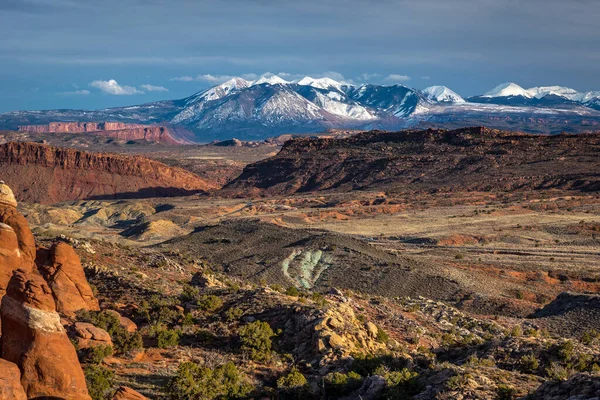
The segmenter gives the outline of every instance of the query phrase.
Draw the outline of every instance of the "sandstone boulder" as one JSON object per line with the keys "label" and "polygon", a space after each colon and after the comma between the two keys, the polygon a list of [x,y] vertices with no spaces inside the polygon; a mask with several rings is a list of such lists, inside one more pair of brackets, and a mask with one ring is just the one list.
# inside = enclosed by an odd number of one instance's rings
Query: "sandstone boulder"
{"label": "sandstone boulder", "polygon": [[56,303],[57,311],[62,314],[68,316],[74,316],[77,311],[82,309],[89,310],[99,310],[99,305],[86,278],[80,259],[71,246],[64,242],[58,242],[51,247],[48,261],[44,265],[40,265],[39,269],[51,288]]}
{"label": "sandstone boulder", "polygon": [[0,400],[26,400],[27,397],[23,388],[20,382],[21,374],[17,365],[6,360],[0,359]]}
{"label": "sandstone boulder", "polygon": [[147,400],[148,398],[144,396],[130,388],[122,386],[116,392],[113,398],[113,400]]}
{"label": "sandstone boulder", "polygon": [[18,267],[30,272],[33,268],[36,252],[34,237],[24,216],[16,210],[17,203],[12,191],[4,182],[0,181],[0,222],[9,226],[13,229],[18,241],[18,246],[21,252],[22,258],[21,265]]}
{"label": "sandstone boulder", "polygon": [[72,328],[73,335],[79,349],[83,349],[100,346],[108,346],[112,347],[113,343],[109,334],[103,329],[97,327],[90,323],[76,322]]}
{"label": "sandstone boulder", "polygon": [[89,399],[85,378],[74,348],[67,336],[56,310],[51,290],[41,276],[22,270],[18,270],[13,273],[0,308],[0,313],[2,324],[2,357],[18,365],[21,372],[21,383],[28,398],[51,398]]}

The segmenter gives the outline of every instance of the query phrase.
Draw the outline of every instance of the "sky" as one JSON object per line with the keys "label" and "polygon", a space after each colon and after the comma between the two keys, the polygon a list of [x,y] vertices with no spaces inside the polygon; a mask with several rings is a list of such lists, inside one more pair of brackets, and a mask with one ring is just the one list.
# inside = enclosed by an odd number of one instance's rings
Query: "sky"
{"label": "sky", "polygon": [[71,108],[90,109],[137,104],[159,100],[183,98],[235,75],[251,79],[266,73],[278,74],[287,80],[305,76],[330,77],[352,83],[401,84],[419,89],[434,85],[445,85],[464,96],[482,94],[500,83],[511,81],[525,87],[548,85],[568,86],[581,91],[600,90],[600,1],[593,0],[228,0],[0,0],[0,111]]}

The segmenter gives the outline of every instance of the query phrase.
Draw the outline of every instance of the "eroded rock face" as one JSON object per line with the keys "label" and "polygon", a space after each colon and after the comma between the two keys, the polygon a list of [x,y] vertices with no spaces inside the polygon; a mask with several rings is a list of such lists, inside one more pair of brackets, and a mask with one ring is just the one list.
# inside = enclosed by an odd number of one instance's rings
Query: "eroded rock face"
{"label": "eroded rock face", "polygon": [[0,359],[0,400],[26,400],[27,397],[23,388],[20,382],[21,374],[17,365],[6,360]]}
{"label": "eroded rock face", "polygon": [[18,241],[14,230],[6,224],[0,223],[0,299],[4,296],[8,283],[12,277],[13,271],[19,268],[21,264],[21,253],[18,246]]}
{"label": "eroded rock face", "polygon": [[59,148],[37,143],[25,142],[11,142],[0,145],[0,168],[3,178],[10,184],[20,201],[50,204],[62,201],[85,199],[122,198],[139,198],[187,195],[215,189],[219,187],[216,183],[208,181],[188,171],[139,156],[125,156],[110,154],[86,152],[67,148]]}
{"label": "eroded rock face", "polygon": [[74,316],[77,311],[82,309],[89,310],[99,310],[99,305],[85,276],[84,272],[80,259],[71,246],[64,242],[58,242],[51,247],[48,261],[44,265],[40,265],[39,269],[52,291],[56,304],[56,308],[59,313],[68,316]]}
{"label": "eroded rock face", "polygon": [[9,283],[0,308],[2,324],[2,358],[17,364],[22,373],[21,382],[28,399],[50,397],[80,399],[90,399],[87,390],[85,378],[77,357],[76,352],[61,324],[60,317],[55,308],[55,303],[50,289],[42,277],[34,273],[18,270],[13,275]]}
{"label": "eroded rock face", "polygon": [[14,268],[21,268],[30,271],[33,267],[36,253],[34,237],[24,216],[17,211],[17,203],[14,195],[11,189],[2,181],[0,181],[0,223],[7,225],[12,228],[17,237],[18,245],[22,258],[21,263]]}
{"label": "eroded rock face", "polygon": [[147,400],[148,398],[144,396],[132,389],[131,388],[122,386],[116,392],[113,398],[113,400]]}

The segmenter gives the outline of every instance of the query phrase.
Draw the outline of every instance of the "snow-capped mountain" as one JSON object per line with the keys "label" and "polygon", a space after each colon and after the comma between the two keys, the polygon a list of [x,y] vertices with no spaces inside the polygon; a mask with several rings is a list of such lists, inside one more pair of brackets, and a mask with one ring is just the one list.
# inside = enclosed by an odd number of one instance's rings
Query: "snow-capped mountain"
{"label": "snow-capped mountain", "polygon": [[446,103],[465,103],[466,101],[458,94],[447,87],[437,85],[439,86],[432,86],[422,90],[422,92],[426,97],[428,99],[435,102]]}
{"label": "snow-capped mountain", "polygon": [[417,125],[451,127],[478,125],[538,132],[548,132],[600,130],[600,92],[579,92],[571,88],[558,86],[543,86],[526,89],[514,83],[503,83],[482,95],[465,99],[446,86],[432,86],[422,90],[416,90],[403,85],[355,85],[326,78],[305,77],[291,82],[276,75],[266,75],[254,81],[234,78],[180,100],[172,100],[93,111],[81,110],[18,111],[0,114],[0,129],[15,129],[20,125],[42,124],[55,121],[116,121],[151,124],[170,124],[176,127],[180,126],[194,132],[198,141],[208,141],[236,137],[242,139],[258,139],[283,133],[317,132],[329,128],[384,129],[400,129]]}
{"label": "snow-capped mountain", "polygon": [[521,96],[527,98],[533,97],[528,91],[524,89],[520,86],[516,84],[511,82],[507,82],[499,85],[494,88],[480,97],[488,98],[503,97],[510,97]]}

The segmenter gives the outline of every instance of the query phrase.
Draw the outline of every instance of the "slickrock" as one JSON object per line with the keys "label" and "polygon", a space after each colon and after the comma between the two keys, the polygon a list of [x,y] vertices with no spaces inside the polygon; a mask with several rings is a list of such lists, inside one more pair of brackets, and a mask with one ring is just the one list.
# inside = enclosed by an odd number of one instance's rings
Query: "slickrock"
{"label": "slickrock", "polygon": [[9,282],[6,294],[2,301],[0,312],[2,323],[2,357],[18,365],[22,373],[21,383],[29,399],[48,397],[90,400],[87,390],[85,378],[74,347],[69,340],[61,323],[59,314],[55,311],[55,303],[50,289],[41,276],[18,269]]}
{"label": "slickrock", "polygon": [[79,310],[99,310],[99,305],[86,278],[80,259],[72,247],[68,244],[62,241],[54,244],[50,250],[50,256],[48,262],[39,266],[39,269],[52,291],[56,304],[56,309],[60,314],[71,317]]}
{"label": "slickrock", "polygon": [[26,400],[27,397],[23,388],[20,383],[21,375],[20,371],[17,365],[6,360],[0,359],[0,400]]}
{"label": "slickrock", "polygon": [[84,199],[123,198],[139,198],[188,195],[219,188],[218,184],[206,180],[188,171],[139,156],[127,156],[99,153],[93,153],[66,148],[59,148],[31,142],[11,142],[0,145],[0,168],[3,177],[11,186],[20,201],[40,203],[51,203]]}
{"label": "slickrock", "polygon": [[33,268],[36,252],[34,237],[24,216],[17,211],[17,202],[11,188],[2,181],[0,181],[0,222],[11,227],[16,235],[18,242],[18,247],[21,253],[22,262],[16,268],[22,268],[29,271]]}
{"label": "slickrock", "polygon": [[122,386],[116,392],[113,398],[113,400],[147,400],[148,398],[144,396],[130,388]]}

